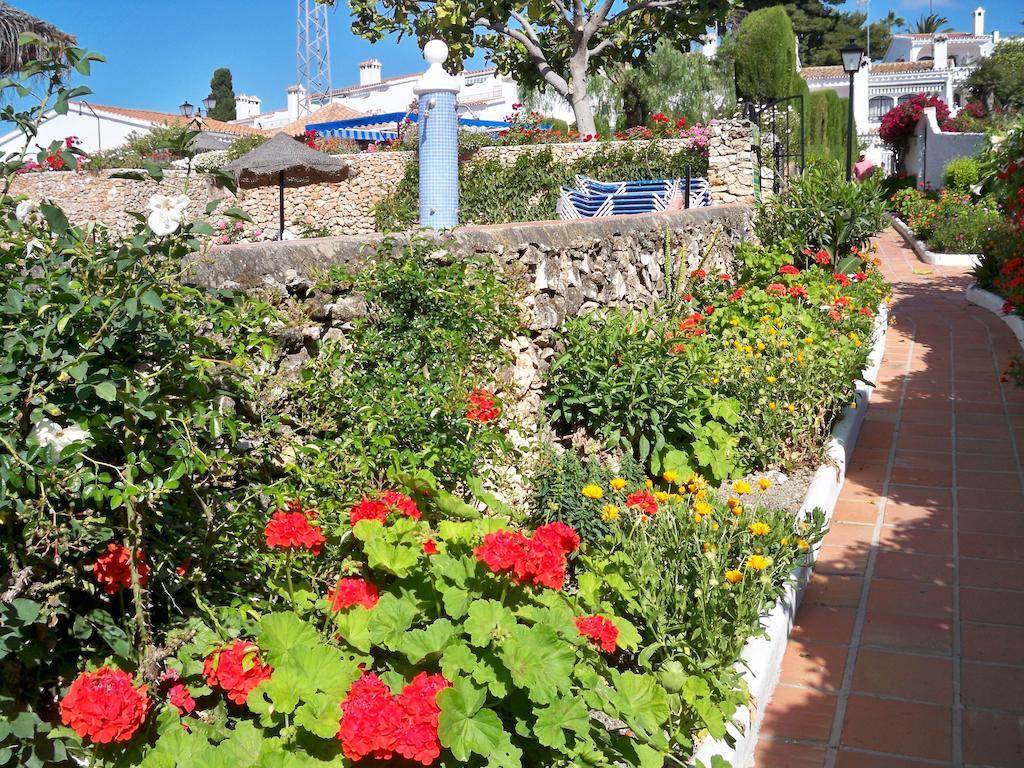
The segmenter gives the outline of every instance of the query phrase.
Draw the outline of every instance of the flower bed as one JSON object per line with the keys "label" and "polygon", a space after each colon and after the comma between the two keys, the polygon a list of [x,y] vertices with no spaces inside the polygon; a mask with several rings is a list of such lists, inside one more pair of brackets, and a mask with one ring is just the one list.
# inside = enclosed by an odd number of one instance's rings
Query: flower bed
{"label": "flower bed", "polygon": [[984,241],[994,229],[1000,225],[1002,218],[994,200],[975,200],[970,193],[958,194],[943,190],[937,199],[916,189],[906,188],[893,193],[889,200],[896,215],[895,226],[922,260],[931,264],[954,266],[975,266],[979,261]]}

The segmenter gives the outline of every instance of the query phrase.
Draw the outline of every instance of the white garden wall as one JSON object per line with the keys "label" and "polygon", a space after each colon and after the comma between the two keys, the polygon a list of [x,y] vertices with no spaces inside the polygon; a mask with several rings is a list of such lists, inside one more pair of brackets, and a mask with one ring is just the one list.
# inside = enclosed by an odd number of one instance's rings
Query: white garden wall
{"label": "white garden wall", "polygon": [[943,133],[938,125],[935,108],[929,107],[924,109],[922,117],[916,125],[914,135],[909,142],[905,169],[908,174],[917,176],[919,189],[929,188],[938,190],[942,188],[945,169],[949,162],[958,157],[979,155],[987,140],[984,133]]}

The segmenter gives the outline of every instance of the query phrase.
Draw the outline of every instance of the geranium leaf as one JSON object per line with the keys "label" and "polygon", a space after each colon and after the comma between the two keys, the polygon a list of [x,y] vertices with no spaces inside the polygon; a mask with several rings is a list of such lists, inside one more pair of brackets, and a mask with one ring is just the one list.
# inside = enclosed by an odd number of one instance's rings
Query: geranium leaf
{"label": "geranium leaf", "polygon": [[[466,762],[472,753],[493,759],[494,753],[505,753],[514,750],[497,714],[492,709],[482,708],[486,695],[482,689],[476,689],[468,679],[462,677],[451,687],[440,692],[436,698],[441,711],[439,719],[438,734],[441,744],[451,750],[453,757],[460,762]],[[496,765],[509,764],[499,761]]]}
{"label": "geranium leaf", "polygon": [[528,628],[518,624],[503,644],[501,652],[502,660],[516,685],[527,690],[531,700],[539,704],[549,704],[561,693],[569,692],[571,684],[570,676],[576,658],[574,650],[559,639],[554,631],[543,625]]}
{"label": "geranium leaf", "polygon": [[312,697],[296,710],[294,723],[321,738],[333,738],[338,732],[341,712],[340,707],[340,698],[321,693]]}
{"label": "geranium leaf", "polygon": [[347,610],[336,613],[334,619],[341,639],[353,648],[363,653],[369,653],[371,645],[369,626],[371,611],[362,606],[355,606]]}
{"label": "geranium leaf", "polygon": [[457,633],[455,626],[447,619],[442,618],[435,621],[426,628],[409,631],[401,639],[397,649],[406,656],[411,664],[419,664],[425,657],[441,652]]}
{"label": "geranium leaf", "polygon": [[580,699],[566,697],[557,700],[549,706],[539,709],[533,731],[540,743],[551,748],[564,751],[566,747],[566,732],[574,732],[581,738],[587,736],[590,726],[589,709]]}
{"label": "geranium leaf", "polygon": [[512,683],[509,673],[497,656],[489,651],[481,655],[471,673],[473,680],[482,685],[486,685],[491,694],[497,698],[505,698]]}
{"label": "geranium leaf", "polygon": [[651,738],[667,720],[669,715],[668,697],[664,689],[660,687],[653,675],[625,672],[616,676],[614,690],[610,698],[612,702],[618,710],[618,715],[629,724],[634,731],[646,738]]}
{"label": "geranium leaf", "polygon": [[495,600],[476,600],[469,606],[468,615],[464,623],[464,629],[469,635],[471,644],[478,647],[486,647],[494,640],[500,641],[511,632],[516,625],[515,615],[507,608]]}
{"label": "geranium leaf", "polygon": [[257,643],[272,665],[276,667],[286,662],[293,653],[301,652],[320,643],[320,637],[315,628],[292,612],[280,612],[264,616],[260,623]]}
{"label": "geranium leaf", "polygon": [[371,642],[375,645],[382,645],[394,651],[419,612],[412,598],[408,597],[400,597],[387,593],[382,596],[370,614],[369,627],[369,634]]}
{"label": "geranium leaf", "polygon": [[363,547],[369,567],[376,570],[382,570],[401,578],[407,576],[410,570],[419,562],[422,549],[414,544],[391,543],[382,536],[378,536],[365,541]]}
{"label": "geranium leaf", "polygon": [[444,649],[440,663],[440,669],[445,678],[451,680],[460,677],[460,673],[471,673],[478,663],[477,657],[463,641],[456,641]]}

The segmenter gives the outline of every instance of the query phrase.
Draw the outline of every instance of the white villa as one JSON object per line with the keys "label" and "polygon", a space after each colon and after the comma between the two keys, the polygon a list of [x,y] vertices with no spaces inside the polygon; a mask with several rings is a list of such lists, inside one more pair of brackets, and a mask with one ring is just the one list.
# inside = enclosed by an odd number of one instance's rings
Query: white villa
{"label": "white villa", "polygon": [[[921,93],[937,96],[947,103],[954,113],[968,101],[960,88],[977,60],[991,54],[999,39],[999,32],[986,34],[984,30],[985,10],[980,7],[973,11],[972,31],[928,34],[906,33],[894,35],[887,51],[881,61],[873,62],[865,58],[860,70],[854,77],[854,117],[859,140],[868,145],[867,158],[891,171],[891,153],[877,135],[882,117],[893,107]],[[840,65],[801,68],[800,72],[811,91],[831,89],[844,98],[848,96],[850,80]]]}

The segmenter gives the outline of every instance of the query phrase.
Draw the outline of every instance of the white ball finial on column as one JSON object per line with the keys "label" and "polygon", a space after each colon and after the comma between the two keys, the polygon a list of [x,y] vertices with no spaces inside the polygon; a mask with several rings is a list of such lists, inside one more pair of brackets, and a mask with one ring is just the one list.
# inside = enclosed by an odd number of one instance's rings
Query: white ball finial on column
{"label": "white ball finial on column", "polygon": [[423,50],[424,59],[428,62],[429,67],[419,79],[414,89],[414,93],[418,94],[430,91],[450,91],[457,92],[461,89],[458,78],[449,75],[442,66],[448,55],[448,47],[442,40],[434,39],[426,43]]}
{"label": "white ball finial on column", "polygon": [[442,40],[434,39],[427,42],[423,50],[424,59],[430,64],[443,64],[447,57],[448,53],[448,47]]}

